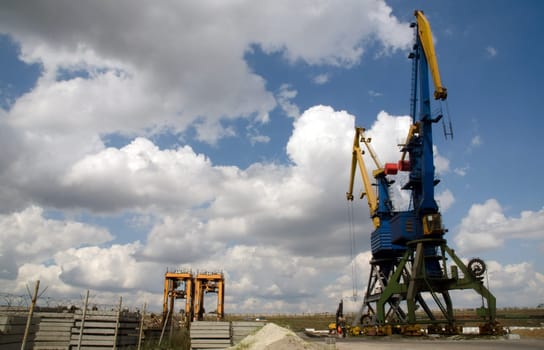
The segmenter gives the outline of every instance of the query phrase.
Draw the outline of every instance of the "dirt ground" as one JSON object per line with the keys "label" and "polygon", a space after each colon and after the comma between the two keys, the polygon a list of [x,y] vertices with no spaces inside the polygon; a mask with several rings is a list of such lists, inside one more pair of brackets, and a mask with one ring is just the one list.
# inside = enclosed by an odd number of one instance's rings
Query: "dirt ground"
{"label": "dirt ground", "polygon": [[520,335],[522,339],[527,338],[539,338],[543,340],[544,340],[544,329],[540,327],[538,328],[529,328],[531,327],[525,328],[514,328],[512,327],[511,331],[512,333]]}
{"label": "dirt ground", "polygon": [[336,350],[361,350],[365,349],[380,350],[429,350],[433,349],[458,350],[466,350],[470,349],[481,350],[504,350],[508,349],[525,350],[540,350],[544,349],[544,339],[518,339],[514,340],[500,339],[480,339],[462,340],[440,339],[433,340],[429,339],[416,339],[396,338],[382,338],[378,339],[374,338],[352,339],[337,339],[336,344]]}

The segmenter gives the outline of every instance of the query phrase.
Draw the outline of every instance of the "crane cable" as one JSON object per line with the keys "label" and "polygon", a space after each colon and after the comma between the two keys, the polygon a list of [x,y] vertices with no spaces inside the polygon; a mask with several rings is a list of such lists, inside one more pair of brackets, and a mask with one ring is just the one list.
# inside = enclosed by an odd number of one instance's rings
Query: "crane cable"
{"label": "crane cable", "polygon": [[454,136],[453,131],[453,127],[451,119],[451,115],[449,109],[448,101],[447,100],[443,101],[446,111],[446,120],[443,119],[442,122],[443,130],[445,139],[447,140],[449,136],[452,141]]}
{"label": "crane cable", "polygon": [[356,258],[355,251],[356,253],[356,245],[355,236],[354,223],[353,202],[348,200],[348,216],[350,247],[351,268],[352,280],[352,295],[353,301],[357,300],[358,291],[357,270],[355,258]]}

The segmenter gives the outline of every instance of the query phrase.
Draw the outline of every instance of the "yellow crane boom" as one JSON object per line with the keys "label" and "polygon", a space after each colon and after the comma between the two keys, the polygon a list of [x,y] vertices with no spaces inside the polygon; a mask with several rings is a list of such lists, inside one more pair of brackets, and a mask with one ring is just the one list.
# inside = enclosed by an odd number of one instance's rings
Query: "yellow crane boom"
{"label": "yellow crane boom", "polygon": [[442,86],[433,40],[430,25],[422,11],[416,10],[414,14],[416,18],[418,26],[418,35],[422,44],[425,55],[426,56],[433,80],[435,88],[434,95],[435,100],[446,100],[447,96],[447,89]]}
{"label": "yellow crane boom", "polygon": [[367,171],[363,156],[364,152],[361,148],[360,142],[363,142],[367,147],[378,169],[374,173],[381,171],[383,171],[375,154],[369,144],[370,139],[365,138],[364,133],[365,129],[361,127],[356,127],[353,145],[351,168],[349,186],[349,190],[346,194],[347,199],[351,201],[354,199],[353,192],[355,173],[358,165],[361,174],[363,183],[365,190],[362,194],[361,198],[366,194],[370,212],[375,228],[380,227],[380,219],[376,214],[378,207],[378,199],[376,194],[372,187],[371,181]]}

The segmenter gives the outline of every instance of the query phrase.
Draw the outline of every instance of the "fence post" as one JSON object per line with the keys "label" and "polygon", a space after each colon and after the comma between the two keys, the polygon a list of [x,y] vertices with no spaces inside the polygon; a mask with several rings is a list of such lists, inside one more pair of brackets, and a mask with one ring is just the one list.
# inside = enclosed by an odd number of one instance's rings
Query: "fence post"
{"label": "fence post", "polygon": [[40,280],[37,280],[36,283],[35,288],[30,307],[26,325],[24,334],[21,346],[21,350],[25,350],[25,348],[32,320],[34,309],[37,299],[38,292],[39,288]]}
{"label": "fence post", "polygon": [[117,344],[118,330],[120,325],[120,321],[122,306],[122,295],[119,299],[119,303],[117,316],[116,325],[114,333],[114,339],[113,350],[116,350],[117,348]]}
{"label": "fence post", "polygon": [[165,330],[166,327],[168,322],[170,313],[170,309],[168,309],[167,313],[166,318],[167,319],[163,320],[164,325],[163,325],[161,333],[159,340],[159,346],[161,345]]}
{"label": "fence post", "polygon": [[144,320],[145,319],[147,303],[144,303],[143,310],[143,312],[141,316],[140,327],[139,333],[138,348],[136,349],[140,350],[141,348],[141,344],[143,336],[143,332]]}
{"label": "fence post", "polygon": [[87,290],[86,295],[83,311],[81,323],[80,327],[80,331],[78,340],[78,344],[77,346],[78,350],[81,349],[81,345],[83,336],[83,333],[86,315],[87,308],[88,304],[89,290]]}

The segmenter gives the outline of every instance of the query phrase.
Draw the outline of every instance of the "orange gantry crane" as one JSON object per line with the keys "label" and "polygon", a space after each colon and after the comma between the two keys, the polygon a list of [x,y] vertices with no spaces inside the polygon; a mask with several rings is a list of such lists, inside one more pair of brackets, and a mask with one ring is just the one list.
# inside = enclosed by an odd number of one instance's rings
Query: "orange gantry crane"
{"label": "orange gantry crane", "polygon": [[224,278],[223,273],[213,272],[204,272],[202,273],[198,273],[195,279],[194,311],[196,320],[202,320],[204,312],[204,295],[208,293],[217,293],[217,320],[223,319],[224,313]]}
{"label": "orange gantry crane", "polygon": [[178,270],[174,271],[166,271],[164,283],[163,314],[163,328],[167,322],[171,322],[174,312],[175,299],[185,299],[184,315],[185,315],[184,323],[188,329],[191,321],[198,320],[202,320],[204,315],[204,295],[210,293],[217,293],[217,319],[220,320],[224,318],[224,286],[225,280],[222,272],[199,272],[195,275],[191,270]]}
{"label": "orange gantry crane", "polygon": [[165,274],[164,287],[163,310],[163,324],[172,318],[174,311],[174,304],[176,299],[185,299],[185,322],[187,323],[192,320],[194,307],[194,280],[193,273],[189,270],[186,271],[178,270],[171,272],[167,271]]}

